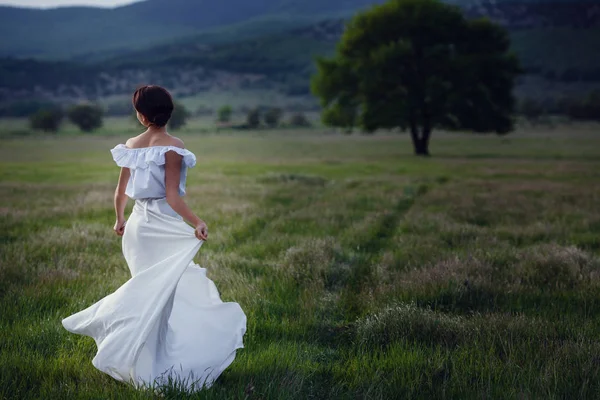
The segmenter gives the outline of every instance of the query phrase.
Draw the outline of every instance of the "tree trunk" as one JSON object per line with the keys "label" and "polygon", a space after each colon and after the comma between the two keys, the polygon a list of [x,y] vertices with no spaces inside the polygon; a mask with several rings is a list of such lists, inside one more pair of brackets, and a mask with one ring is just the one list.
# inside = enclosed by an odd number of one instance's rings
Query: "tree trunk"
{"label": "tree trunk", "polygon": [[429,155],[430,157],[429,148],[429,140],[431,135],[431,131],[429,127],[424,127],[422,132],[421,143],[420,148],[421,146],[421,151],[420,155],[428,157]]}
{"label": "tree trunk", "polygon": [[422,148],[419,136],[419,132],[416,120],[413,113],[411,112],[409,116],[410,130],[412,140],[414,149],[415,155],[421,155],[421,148]]}
{"label": "tree trunk", "polygon": [[431,119],[428,104],[424,95],[421,99],[421,114],[422,124],[420,149],[421,151],[419,155],[429,157],[429,141],[431,134]]}
{"label": "tree trunk", "polygon": [[427,157],[430,156],[428,148],[428,143],[425,139],[421,138],[416,138],[418,139],[413,139],[413,143],[415,151],[415,155]]}
{"label": "tree trunk", "polygon": [[410,130],[411,136],[413,143],[415,155],[427,157],[430,156],[429,151],[429,141],[431,134],[431,130],[429,126],[424,126],[422,130],[420,130],[414,113],[411,112],[409,116]]}
{"label": "tree trunk", "polygon": [[424,60],[424,51],[422,45],[418,44],[415,47],[414,71],[416,78],[414,85],[414,99],[413,107],[409,116],[411,127],[411,135],[416,156],[429,157],[429,140],[431,133],[431,121],[428,104],[426,98],[426,84]]}
{"label": "tree trunk", "polygon": [[424,130],[420,133],[417,126],[411,123],[411,136],[414,148],[415,155],[419,156],[423,156],[427,157],[430,156],[429,151],[429,139],[432,132]]}

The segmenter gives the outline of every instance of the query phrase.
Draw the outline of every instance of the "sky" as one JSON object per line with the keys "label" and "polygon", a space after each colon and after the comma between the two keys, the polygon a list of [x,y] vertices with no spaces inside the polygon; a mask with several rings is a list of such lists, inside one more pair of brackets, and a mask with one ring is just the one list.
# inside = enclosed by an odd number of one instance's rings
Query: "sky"
{"label": "sky", "polygon": [[23,7],[44,8],[48,8],[64,6],[79,6],[83,5],[88,6],[113,7],[133,3],[140,0],[0,0],[0,5],[6,5]]}

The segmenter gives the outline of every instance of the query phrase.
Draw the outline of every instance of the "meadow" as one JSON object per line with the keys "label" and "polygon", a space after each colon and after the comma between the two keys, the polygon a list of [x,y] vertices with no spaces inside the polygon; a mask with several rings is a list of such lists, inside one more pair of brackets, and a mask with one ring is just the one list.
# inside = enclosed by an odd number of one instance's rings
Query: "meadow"
{"label": "meadow", "polygon": [[[240,132],[185,129],[181,136],[199,159],[188,178],[188,202],[210,226],[211,237],[196,257],[227,301],[239,302],[249,319],[244,349],[210,390],[190,395],[171,387],[162,388],[164,399],[432,399],[531,399],[600,398],[600,130],[597,124],[526,128],[504,137],[434,132],[430,159],[414,158],[408,136],[389,133],[347,136],[322,129]],[[120,287],[129,277],[118,238],[111,230],[114,220],[112,198],[118,173],[108,150],[139,129],[125,121],[122,130],[112,124],[96,135],[4,136],[0,140],[0,399],[145,399],[159,396],[153,391],[138,391],[97,371],[91,364],[96,348],[92,339],[70,334],[61,327],[61,319],[84,308]],[[18,122],[5,122],[2,130],[20,129]]]}

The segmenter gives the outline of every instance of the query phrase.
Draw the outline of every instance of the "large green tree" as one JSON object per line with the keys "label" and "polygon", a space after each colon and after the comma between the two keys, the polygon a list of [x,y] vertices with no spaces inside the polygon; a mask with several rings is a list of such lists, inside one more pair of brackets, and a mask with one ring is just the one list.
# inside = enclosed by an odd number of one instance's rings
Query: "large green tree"
{"label": "large green tree", "polygon": [[515,105],[512,91],[519,68],[517,58],[509,52],[510,42],[507,31],[486,19],[466,20],[459,8],[436,0],[392,0],[387,3],[376,6],[354,17],[348,24],[333,59],[318,59],[318,70],[312,81],[312,92],[322,100],[324,123],[351,131],[353,127],[359,127],[367,132],[397,128],[410,131],[416,155],[429,155],[429,141],[433,128],[487,132],[507,133],[513,129],[512,113]]}

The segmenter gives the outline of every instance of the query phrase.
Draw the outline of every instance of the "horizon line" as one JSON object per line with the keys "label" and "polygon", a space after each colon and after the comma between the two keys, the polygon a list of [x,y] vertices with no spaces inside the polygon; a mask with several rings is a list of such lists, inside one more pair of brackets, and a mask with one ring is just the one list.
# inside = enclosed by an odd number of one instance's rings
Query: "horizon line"
{"label": "horizon line", "polygon": [[40,6],[36,6],[24,4],[15,4],[0,2],[0,7],[5,7],[10,8],[32,10],[52,10],[70,8],[88,8],[105,10],[121,8],[122,7],[126,7],[136,3],[139,3],[148,0],[132,0],[126,3],[110,6],[104,6],[100,4],[87,4],[83,1],[81,2],[85,4],[68,4],[62,5]]}

